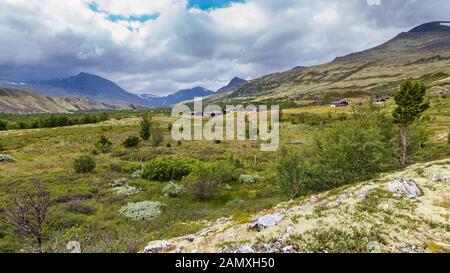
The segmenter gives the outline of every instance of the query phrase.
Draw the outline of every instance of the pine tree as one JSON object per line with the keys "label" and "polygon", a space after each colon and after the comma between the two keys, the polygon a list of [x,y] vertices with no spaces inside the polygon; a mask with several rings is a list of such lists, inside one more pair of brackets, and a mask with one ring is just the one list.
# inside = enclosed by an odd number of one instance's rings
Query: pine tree
{"label": "pine tree", "polygon": [[400,129],[402,149],[401,158],[401,163],[404,167],[407,163],[408,157],[408,149],[410,129],[411,126],[421,115],[425,111],[429,108],[429,103],[425,100],[426,88],[422,82],[413,80],[404,80],[401,85],[399,91],[395,94],[394,98],[397,105],[393,113],[394,121],[398,125]]}
{"label": "pine tree", "polygon": [[150,119],[148,114],[146,113],[145,112],[142,116],[142,119],[140,125],[140,137],[144,140],[149,140],[151,135],[150,130]]}

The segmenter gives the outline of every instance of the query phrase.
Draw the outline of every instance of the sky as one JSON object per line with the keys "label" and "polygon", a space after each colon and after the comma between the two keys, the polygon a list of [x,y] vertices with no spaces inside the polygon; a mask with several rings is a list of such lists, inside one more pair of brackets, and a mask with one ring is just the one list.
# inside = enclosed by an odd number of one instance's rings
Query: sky
{"label": "sky", "polygon": [[297,66],[308,66],[329,62],[336,57],[373,47],[390,39],[399,34],[425,22],[450,19],[450,1],[446,0],[236,0],[72,0],[0,0],[0,79],[24,81],[49,79],[69,76],[84,72],[95,74],[114,81],[129,92],[163,95],[185,88],[200,86],[215,90],[225,85],[235,76],[247,79],[253,79],[266,74],[287,70]]}

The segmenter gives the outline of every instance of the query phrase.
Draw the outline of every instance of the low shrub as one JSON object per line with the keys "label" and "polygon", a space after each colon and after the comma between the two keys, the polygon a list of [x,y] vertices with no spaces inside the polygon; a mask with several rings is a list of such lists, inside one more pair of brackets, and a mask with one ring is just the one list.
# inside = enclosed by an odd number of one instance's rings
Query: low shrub
{"label": "low shrub", "polygon": [[112,189],[116,194],[121,195],[131,196],[139,193],[143,191],[139,188],[125,184],[125,185],[112,188]]}
{"label": "low shrub", "polygon": [[191,172],[193,168],[197,163],[195,159],[180,157],[160,157],[151,161],[144,166],[142,177],[148,180],[163,181],[176,180],[180,180]]}
{"label": "low shrub", "polygon": [[101,151],[102,152],[106,152],[110,150],[112,146],[112,142],[110,141],[109,140],[106,136],[102,135],[95,143],[95,147],[96,149]]}
{"label": "low shrub", "polygon": [[150,220],[158,217],[161,213],[161,202],[143,201],[144,202],[133,203],[129,203],[121,208],[118,212],[125,217],[133,221]]}
{"label": "low shrub", "polygon": [[115,180],[111,183],[109,185],[116,194],[121,195],[131,196],[139,193],[143,190],[137,187],[131,186],[128,184],[128,180],[125,178],[120,178],[122,179],[117,179]]}
{"label": "low shrub", "polygon": [[252,184],[256,183],[260,181],[260,177],[259,176],[251,175],[241,175],[238,180],[239,183],[248,184]]}
{"label": "low shrub", "polygon": [[137,171],[142,169],[142,164],[135,162],[130,162],[126,161],[128,162],[124,162],[122,166],[122,172],[129,174],[132,174]]}
{"label": "low shrub", "polygon": [[194,168],[190,174],[183,179],[184,184],[187,190],[194,199],[201,201],[210,199],[220,189],[221,183],[219,176],[217,172],[216,166],[209,164],[199,164]]}
{"label": "low shrub", "polygon": [[140,142],[140,138],[136,136],[130,136],[123,142],[123,146],[127,148],[133,148],[138,146]]}
{"label": "low shrub", "polygon": [[181,195],[182,195],[185,190],[184,186],[171,181],[163,187],[162,192],[163,195],[167,197],[177,197]]}
{"label": "low shrub", "polygon": [[93,206],[80,201],[73,201],[75,202],[70,202],[67,207],[67,210],[70,212],[88,215],[96,214],[95,213],[97,209]]}
{"label": "low shrub", "polygon": [[118,187],[124,186],[124,185],[128,184],[128,180],[125,178],[119,178],[121,179],[117,179],[113,181],[113,182],[109,184],[109,187],[113,188]]}
{"label": "low shrub", "polygon": [[131,175],[132,178],[142,178],[144,171],[141,169],[134,171]]}
{"label": "low shrub", "polygon": [[74,169],[76,173],[87,173],[95,169],[96,165],[95,158],[91,155],[82,155],[74,160],[73,165]]}

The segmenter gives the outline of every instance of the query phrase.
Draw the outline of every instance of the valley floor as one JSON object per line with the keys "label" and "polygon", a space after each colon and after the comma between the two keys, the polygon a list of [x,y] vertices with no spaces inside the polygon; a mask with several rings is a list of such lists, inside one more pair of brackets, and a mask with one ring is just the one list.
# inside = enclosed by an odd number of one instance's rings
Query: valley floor
{"label": "valley floor", "polygon": [[[450,158],[443,160],[413,165],[401,171],[380,175],[378,179],[356,184],[314,196],[281,204],[269,210],[254,215],[253,220],[267,221],[268,227],[258,231],[250,228],[252,222],[228,218],[222,218],[210,223],[208,227],[194,234],[165,241],[150,242],[144,252],[233,252],[242,253],[265,252],[281,252],[285,253],[306,252],[399,252],[407,253],[418,252],[450,252],[450,186],[448,178],[450,174]],[[387,191],[387,184],[399,178],[409,178],[415,180],[424,194],[416,199],[401,198]],[[447,177],[447,181],[435,182],[433,177]]]}

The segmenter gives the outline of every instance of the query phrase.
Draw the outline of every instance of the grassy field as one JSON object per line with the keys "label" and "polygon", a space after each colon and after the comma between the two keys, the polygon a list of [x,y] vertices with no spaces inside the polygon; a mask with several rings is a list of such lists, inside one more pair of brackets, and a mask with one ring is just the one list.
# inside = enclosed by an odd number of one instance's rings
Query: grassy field
{"label": "grassy field", "polygon": [[[112,119],[101,123],[66,127],[23,130],[0,131],[0,141],[3,145],[3,154],[11,154],[18,161],[14,163],[0,163],[0,204],[4,204],[5,194],[9,187],[26,188],[34,181],[40,181],[48,187],[52,194],[52,211],[50,217],[50,230],[59,236],[61,242],[66,242],[76,236],[83,237],[87,243],[85,251],[128,251],[132,252],[139,251],[149,241],[190,234],[203,228],[207,222],[223,217],[233,216],[237,219],[247,220],[254,213],[271,207],[287,199],[277,194],[274,186],[273,167],[277,156],[277,152],[261,153],[259,142],[245,141],[240,142],[184,141],[179,143],[170,140],[168,124],[173,120],[167,116],[160,115],[155,118],[161,122],[164,133],[164,141],[157,147],[148,142],[141,142],[137,148],[127,149],[120,144],[129,136],[138,134],[140,118],[132,116],[118,120]],[[243,163],[243,173],[263,177],[262,181],[254,184],[232,183],[220,190],[216,197],[208,201],[196,201],[186,196],[171,198],[163,196],[161,192],[165,183],[134,178],[114,167],[129,162],[144,163],[160,156],[169,155],[189,157],[205,162],[212,162],[225,159],[230,152]],[[450,124],[450,97],[444,98],[431,99],[432,108],[425,113],[426,118],[423,122],[433,134],[433,140],[442,142],[446,140]],[[326,125],[311,126],[302,124],[281,123],[281,146],[302,147],[301,143],[310,143],[316,132],[320,132]],[[120,208],[130,202],[148,201],[159,201],[162,205],[162,214],[152,221],[129,221],[119,213]],[[72,166],[74,159],[83,154],[92,153],[95,141],[103,134],[114,144],[110,152],[95,155],[97,166],[92,173],[82,174],[75,173]],[[336,108],[332,109],[328,106],[308,106],[301,108],[284,110],[283,115],[290,115],[304,112],[325,115],[329,113],[348,113],[352,108]],[[0,248],[0,252],[18,251],[22,248],[16,237],[0,224]],[[134,196],[119,195],[112,191],[108,184],[125,177],[130,185],[143,190]],[[87,238],[95,233],[102,240]],[[389,102],[386,111],[393,106]]]}

